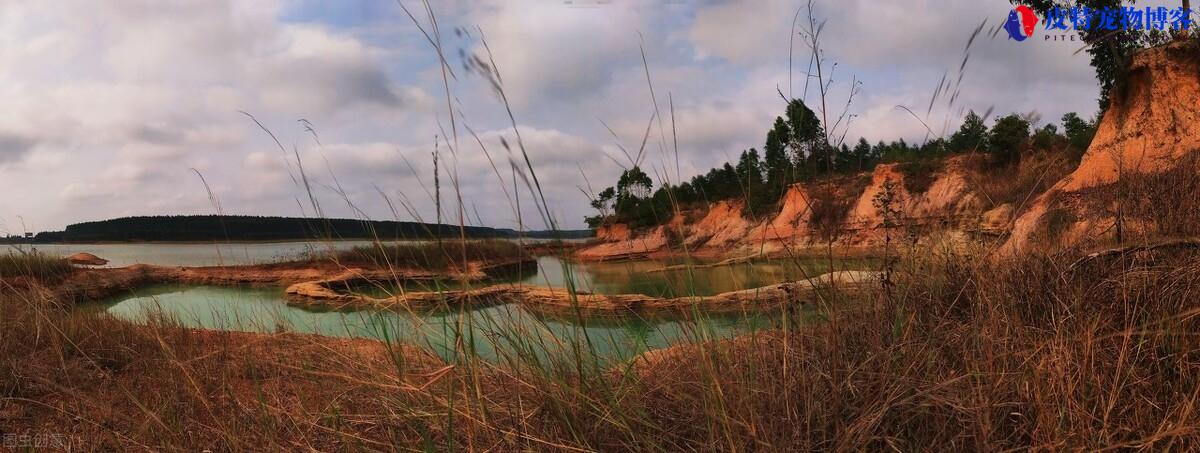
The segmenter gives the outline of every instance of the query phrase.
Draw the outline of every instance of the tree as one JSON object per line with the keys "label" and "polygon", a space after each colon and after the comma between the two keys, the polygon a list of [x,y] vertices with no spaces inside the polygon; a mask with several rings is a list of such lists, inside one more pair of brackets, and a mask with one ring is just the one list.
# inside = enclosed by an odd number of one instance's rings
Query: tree
{"label": "tree", "polygon": [[777,117],[772,129],[768,131],[764,148],[765,168],[767,183],[770,191],[781,193],[790,182],[793,176],[793,165],[787,154],[787,148],[791,133],[787,123],[782,117]]}
{"label": "tree", "polygon": [[[1182,0],[1182,7],[1183,11],[1190,13],[1191,10],[1190,5],[1190,0]],[[1180,30],[1180,35],[1184,38],[1188,37],[1189,33],[1188,29],[1184,29]]]}
{"label": "tree", "polygon": [[1096,123],[1093,121],[1086,121],[1082,119],[1074,112],[1066,113],[1062,118],[1062,124],[1067,141],[1072,151],[1080,156],[1090,145],[1096,131]]}
{"label": "tree", "polygon": [[641,199],[649,196],[653,184],[648,175],[637,166],[623,172],[618,181],[616,190],[618,203],[623,200],[634,199]]}
{"label": "tree", "polygon": [[852,151],[853,158],[856,163],[856,171],[865,171],[873,159],[871,146],[865,138],[861,138]]}
{"label": "tree", "polygon": [[595,209],[603,213],[611,208],[611,202],[615,199],[616,193],[612,187],[608,187],[599,193],[596,199],[591,201],[591,206]]}
{"label": "tree", "polygon": [[758,151],[752,147],[750,150],[743,151],[735,168],[738,178],[740,187],[747,191],[759,191],[764,184],[763,179],[763,167],[760,161]]}
{"label": "tree", "polygon": [[1048,124],[1036,130],[1033,134],[1031,142],[1034,150],[1044,150],[1061,149],[1061,145],[1067,140],[1063,136],[1059,135],[1057,126],[1053,124]]}
{"label": "tree", "polygon": [[820,121],[812,110],[807,107],[800,99],[794,99],[788,103],[786,110],[787,123],[790,134],[789,144],[793,152],[793,158],[798,166],[803,166],[807,158],[818,151],[822,151],[824,133]]}
{"label": "tree", "polygon": [[837,152],[834,157],[834,167],[835,171],[842,173],[855,171],[857,168],[857,162],[851,149],[847,145],[843,144],[837,150]]}
{"label": "tree", "polygon": [[1015,114],[1011,114],[997,120],[990,133],[989,150],[993,156],[994,162],[998,165],[1007,165],[1019,162],[1021,153],[1028,144],[1030,133],[1030,125],[1028,121]]}
{"label": "tree", "polygon": [[988,129],[981,117],[971,110],[965,117],[962,125],[958,131],[951,135],[949,144],[951,152],[957,152],[981,149],[987,149],[988,141]]}
{"label": "tree", "polygon": [[649,176],[638,167],[634,167],[623,172],[617,183],[614,212],[619,219],[635,225],[639,225],[654,220],[650,218],[654,213],[647,209],[650,204],[645,202],[650,197],[653,184]]}

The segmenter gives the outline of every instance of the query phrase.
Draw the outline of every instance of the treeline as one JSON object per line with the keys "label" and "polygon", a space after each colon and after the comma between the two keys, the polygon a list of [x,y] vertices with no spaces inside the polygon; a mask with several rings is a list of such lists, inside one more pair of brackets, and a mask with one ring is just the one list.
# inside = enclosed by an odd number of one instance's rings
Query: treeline
{"label": "treeline", "polygon": [[330,239],[377,239],[388,240],[457,237],[462,233],[471,238],[511,237],[517,235],[515,231],[482,227],[468,226],[461,229],[456,225],[440,225],[415,222],[367,221],[348,219],[318,219],[275,217],[209,215],[205,216],[158,216],[130,217],[69,225],[63,231],[38,233],[36,242],[159,241],[252,241]]}
{"label": "treeline", "polygon": [[1090,144],[1097,122],[1084,120],[1074,112],[1062,116],[1061,125],[1047,124],[1033,131],[1030,119],[1014,114],[997,118],[989,129],[984,119],[973,111],[969,112],[959,130],[946,139],[938,138],[918,145],[899,140],[872,144],[863,138],[853,145],[830,145],[815,113],[799,100],[793,100],[767,133],[762,152],[755,148],[743,151],[736,162],[728,162],[678,185],[662,184],[655,190],[650,176],[636,166],[623,172],[615,186],[604,189],[590,203],[600,214],[585,218],[590,227],[617,222],[639,227],[663,223],[672,214],[674,205],[685,206],[730,199],[745,200],[746,215],[758,216],[775,210],[788,187],[795,183],[869,171],[881,163],[928,163],[955,153],[975,151],[988,153],[994,165],[1000,167],[1018,164],[1023,154],[1039,150],[1069,153],[1077,161]]}

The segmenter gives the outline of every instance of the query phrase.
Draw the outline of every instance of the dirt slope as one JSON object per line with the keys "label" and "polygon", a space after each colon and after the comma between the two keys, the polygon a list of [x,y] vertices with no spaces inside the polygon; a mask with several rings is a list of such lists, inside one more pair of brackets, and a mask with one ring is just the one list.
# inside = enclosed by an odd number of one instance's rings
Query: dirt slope
{"label": "dirt slope", "polygon": [[[1188,156],[1200,149],[1200,67],[1197,50],[1192,43],[1178,42],[1144,51],[1134,57],[1126,88],[1113,93],[1111,105],[1102,119],[1092,143],[1076,170],[1039,197],[1016,221],[1009,240],[1002,251],[1011,253],[1042,246],[1072,246],[1113,241],[1119,233],[1127,239],[1150,231],[1149,219],[1139,217],[1134,206],[1143,198],[1152,195],[1156,188],[1135,184],[1144,180],[1141,176],[1159,174],[1180,167]],[[1166,190],[1166,199],[1160,198],[1149,202],[1162,205],[1177,202],[1169,197],[1179,193],[1171,188],[1158,187]],[[1194,172],[1189,172],[1182,181],[1195,178]]]}
{"label": "dirt slope", "polygon": [[[1007,223],[1009,210],[993,210],[984,216],[989,207],[969,185],[964,163],[968,156],[957,156],[946,160],[927,186],[918,193],[911,193],[906,189],[905,174],[895,163],[876,166],[864,188],[852,182],[861,179],[849,178],[839,186],[795,184],[785,193],[778,212],[761,219],[747,219],[741,201],[724,200],[713,204],[695,217],[698,221],[684,222],[684,216],[676,216],[667,227],[672,235],[681,238],[689,253],[704,255],[742,255],[774,252],[784,248],[813,246],[826,243],[813,219],[815,210],[824,209],[822,214],[839,220],[837,245],[874,247],[884,242],[883,217],[875,199],[887,190],[891,191],[899,236],[909,235],[911,230],[925,232],[936,229],[977,230],[996,227],[997,223]],[[581,250],[578,257],[589,260],[603,260],[666,254],[682,251],[683,247],[669,247],[668,235],[663,226],[638,234],[624,225],[611,225],[598,230],[599,244]],[[836,203],[823,193],[833,190]],[[820,203],[834,203],[834,207],[817,208]]]}
{"label": "dirt slope", "polygon": [[729,248],[744,243],[753,224],[742,215],[743,204],[737,201],[723,200],[712,206],[701,220],[689,226],[684,226],[687,236],[685,240],[689,247],[696,248]]}
{"label": "dirt slope", "polygon": [[[829,198],[830,185],[796,184],[787,191],[777,214],[761,219],[746,219],[740,202],[724,201],[711,205],[695,224],[672,222],[672,231],[679,231],[692,254],[745,254],[826,243],[819,231],[836,231],[836,245],[877,247],[884,239],[884,216],[878,201],[886,194],[891,196],[892,239],[916,240],[939,231],[962,237],[967,235],[1010,236],[999,250],[1008,254],[1038,247],[1070,247],[1147,237],[1200,235],[1196,212],[1200,212],[1200,130],[1200,52],[1194,42],[1178,42],[1144,51],[1135,56],[1125,87],[1117,92],[1078,168],[1029,202],[994,202],[972,185],[972,170],[967,164],[971,156],[961,155],[947,159],[932,176],[895,164],[878,164],[864,188],[835,187],[836,196]],[[630,253],[667,253],[668,242],[662,228],[639,234],[618,225],[603,229],[602,244],[585,249],[580,256],[591,259],[619,258]],[[835,222],[835,228],[825,228],[818,218]]]}
{"label": "dirt slope", "polygon": [[749,238],[754,241],[765,242],[779,241],[784,242],[796,242],[810,234],[809,221],[811,217],[810,195],[805,187],[801,184],[796,184],[791,186],[785,194],[780,212],[773,218],[757,227],[750,233]]}

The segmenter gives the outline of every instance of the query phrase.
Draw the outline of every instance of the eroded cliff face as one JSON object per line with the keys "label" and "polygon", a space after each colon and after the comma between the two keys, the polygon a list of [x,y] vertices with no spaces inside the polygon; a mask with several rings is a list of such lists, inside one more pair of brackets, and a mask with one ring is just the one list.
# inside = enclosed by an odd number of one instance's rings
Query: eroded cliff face
{"label": "eroded cliff face", "polygon": [[682,231],[687,245],[692,248],[727,248],[739,246],[747,239],[747,235],[753,224],[743,216],[744,205],[737,201],[724,200],[714,204],[700,221],[691,225],[684,225]]}
{"label": "eroded cliff face", "polygon": [[607,242],[616,242],[632,239],[632,232],[628,225],[622,224],[614,224],[610,225],[604,225],[596,229],[596,239]]}
{"label": "eroded cliff face", "polygon": [[[1152,216],[1139,215],[1138,206],[1146,202],[1158,209],[1179,207],[1188,182],[1194,182],[1196,175],[1194,156],[1200,147],[1200,56],[1194,43],[1178,42],[1144,51],[1134,57],[1125,88],[1114,93],[1111,104],[1098,126],[1097,133],[1077,169],[1040,196],[1016,220],[1009,239],[1001,251],[1007,253],[1018,253],[1039,247],[1085,246],[1092,244],[1131,239],[1146,234],[1165,234]],[[1155,181],[1153,176],[1174,171],[1180,173],[1177,181]]]}
{"label": "eroded cliff face", "polygon": [[[966,175],[967,169],[965,163],[969,156],[959,156],[945,160],[943,167],[935,174],[932,182],[917,193],[911,193],[906,182],[907,177],[898,164],[878,165],[872,175],[870,183],[856,201],[843,228],[848,234],[841,242],[856,245],[879,245],[885,238],[885,219],[897,227],[892,229],[893,235],[913,236],[930,233],[935,230],[972,231],[980,229],[983,222],[982,215],[987,208],[979,195],[969,185]],[[890,202],[885,205],[884,200],[890,198]]]}
{"label": "eroded cliff face", "polygon": [[808,223],[811,216],[810,194],[801,184],[791,185],[784,196],[780,212],[773,218],[754,228],[748,237],[750,240],[762,243],[779,242],[792,243],[800,240],[811,233]]}
{"label": "eroded cliff face", "polygon": [[[618,259],[671,254],[684,252],[700,255],[749,255],[775,252],[785,248],[801,248],[826,244],[831,236],[836,246],[880,246],[885,240],[885,210],[890,213],[892,239],[897,240],[941,230],[968,232],[1007,227],[1012,211],[1010,206],[988,206],[969,185],[964,164],[968,155],[948,159],[932,177],[932,181],[918,193],[912,193],[906,188],[905,173],[895,164],[880,165],[871,173],[865,186],[850,184],[856,178],[849,178],[843,186],[794,184],[781,200],[779,211],[762,219],[750,219],[745,216],[742,201],[726,200],[715,203],[698,215],[675,217],[670,223],[639,234],[628,234],[628,228],[622,225],[607,226],[597,232],[603,242],[579,251],[579,258],[595,260]],[[885,197],[892,200],[887,206],[880,201]],[[685,217],[697,218],[694,222],[685,222]],[[831,228],[824,223],[831,220],[836,223]]]}
{"label": "eroded cliff face", "polygon": [[[600,261],[638,258],[657,253],[668,251],[668,244],[667,226],[659,226],[646,233],[634,235],[606,235],[609,239],[595,245],[581,249],[575,254],[579,259]],[[628,227],[620,224],[617,228],[628,231]]]}
{"label": "eroded cliff face", "polygon": [[[973,183],[969,155],[951,157],[932,175],[907,175],[902,164],[878,164],[864,188],[796,184],[785,195],[776,214],[763,219],[746,219],[740,201],[722,201],[711,206],[692,224],[677,217],[669,226],[638,234],[614,225],[603,236],[618,238],[584,250],[582,258],[615,257],[627,249],[642,255],[681,253],[685,244],[689,253],[743,255],[832,243],[839,246],[879,246],[888,237],[895,241],[912,241],[936,233],[960,237],[1005,237],[1000,254],[1017,253],[1040,247],[1071,247],[1158,236],[1200,235],[1200,89],[1200,50],[1194,42],[1178,42],[1144,51],[1135,56],[1125,88],[1117,92],[1078,168],[1041,193],[1031,193],[1015,203],[992,203]],[[614,230],[631,236],[622,238]]]}

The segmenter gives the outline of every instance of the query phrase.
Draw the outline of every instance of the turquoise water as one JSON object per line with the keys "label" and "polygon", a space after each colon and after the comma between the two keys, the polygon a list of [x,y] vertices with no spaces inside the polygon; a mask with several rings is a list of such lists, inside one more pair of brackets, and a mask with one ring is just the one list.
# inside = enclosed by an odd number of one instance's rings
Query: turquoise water
{"label": "turquoise water", "polygon": [[161,285],[143,289],[108,301],[97,307],[120,319],[141,323],[154,319],[166,319],[187,327],[248,332],[297,332],[339,337],[363,337],[422,345],[448,361],[469,348],[488,360],[505,361],[520,356],[544,357],[573,353],[575,345],[605,360],[625,360],[650,349],[665,347],[680,341],[727,337],[773,326],[774,316],[767,314],[693,316],[682,312],[670,318],[647,317],[631,314],[619,317],[576,319],[538,314],[513,304],[457,310],[416,312],[372,311],[343,312],[335,311],[312,311],[286,305],[280,288],[224,287]]}
{"label": "turquoise water", "polygon": [[[620,317],[579,319],[535,313],[515,304],[461,310],[422,312],[359,311],[355,312],[314,311],[287,306],[282,288],[223,287],[159,285],[136,291],[91,307],[129,321],[144,322],[162,316],[189,327],[252,332],[300,332],[342,337],[377,338],[424,345],[444,358],[451,359],[457,351],[472,350],[485,357],[500,360],[517,355],[547,356],[573,351],[576,344],[607,358],[626,359],[647,350],[689,340],[726,337],[773,326],[774,316],[762,314],[698,316],[682,312],[666,317],[649,318],[630,313]],[[553,256],[539,257],[537,270],[507,277],[506,283],[564,288],[571,282],[576,290],[602,294],[642,294],[664,297],[716,294],[816,276],[832,269],[825,259],[758,262],[657,272],[682,261],[638,261],[618,263],[570,263]],[[137,263],[177,265],[253,264],[280,260],[315,251],[341,250],[369,243],[362,241],[223,244],[119,244],[38,246],[41,251],[64,254],[86,251],[110,260],[113,267]],[[356,287],[356,292],[387,298],[401,288],[385,284],[370,288]],[[836,261],[834,270],[875,268],[871,260]],[[405,291],[439,290],[438,285],[405,283]],[[441,282],[441,290],[461,288],[461,282]],[[498,283],[492,282],[466,285],[472,287]]]}
{"label": "turquoise water", "polygon": [[[408,282],[398,287],[387,283],[356,287],[350,292],[381,298],[388,298],[405,291],[439,291],[478,288],[498,283],[507,283],[547,287],[566,288],[570,280],[577,291],[601,294],[641,294],[659,297],[705,296],[814,277],[835,270],[869,270],[878,267],[873,260],[865,259],[835,261],[832,268],[827,260],[818,258],[808,259],[751,262],[722,266],[661,271],[664,267],[683,263],[677,260],[648,260],[613,263],[564,263],[560,258],[552,256],[538,257],[537,270],[526,275],[513,275],[497,281],[464,284],[460,281],[436,281]],[[697,266],[704,264],[696,261]]]}

